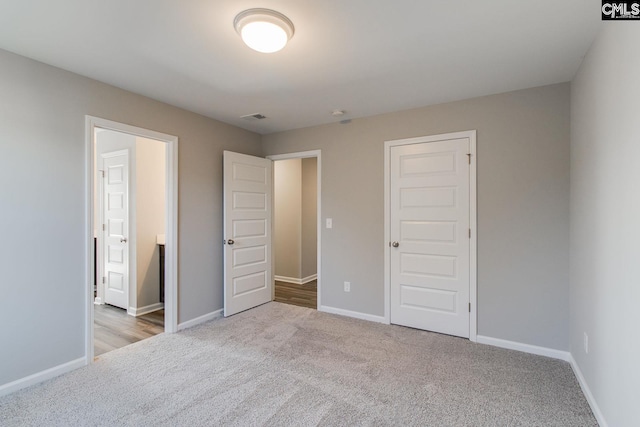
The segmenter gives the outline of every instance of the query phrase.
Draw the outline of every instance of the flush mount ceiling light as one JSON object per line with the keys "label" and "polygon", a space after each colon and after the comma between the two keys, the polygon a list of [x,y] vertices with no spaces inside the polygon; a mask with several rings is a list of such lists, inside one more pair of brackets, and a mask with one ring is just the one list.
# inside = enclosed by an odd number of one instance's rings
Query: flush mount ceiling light
{"label": "flush mount ceiling light", "polygon": [[284,15],[278,12],[268,9],[255,8],[243,11],[236,16],[234,20],[234,27],[247,46],[259,52],[266,53],[271,53],[279,51],[284,47],[294,34],[294,27],[292,22]]}

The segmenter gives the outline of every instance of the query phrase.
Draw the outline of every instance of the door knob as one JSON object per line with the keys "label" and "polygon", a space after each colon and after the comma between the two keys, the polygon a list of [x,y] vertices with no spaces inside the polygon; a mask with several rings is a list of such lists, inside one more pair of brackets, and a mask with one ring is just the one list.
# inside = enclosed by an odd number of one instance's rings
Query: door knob
{"label": "door knob", "polygon": [[395,248],[399,247],[399,242],[395,241],[390,244]]}
{"label": "door knob", "polygon": [[127,242],[127,238],[120,238],[120,242],[122,243],[126,243]]}
{"label": "door knob", "polygon": [[233,239],[228,239],[227,242],[228,245],[233,245],[235,243]]}

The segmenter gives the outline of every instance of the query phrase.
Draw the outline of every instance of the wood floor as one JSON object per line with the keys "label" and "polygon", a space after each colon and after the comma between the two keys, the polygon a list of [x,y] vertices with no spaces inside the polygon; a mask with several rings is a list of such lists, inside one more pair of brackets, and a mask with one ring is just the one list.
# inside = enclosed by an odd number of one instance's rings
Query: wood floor
{"label": "wood floor", "polygon": [[314,281],[301,285],[277,281],[275,281],[275,301],[310,308],[317,309],[317,282],[315,279]]}
{"label": "wood floor", "polygon": [[111,306],[106,305],[95,305],[94,330],[94,356],[98,356],[105,353],[164,332],[164,310],[160,310],[138,317],[131,316],[127,314],[126,310]]}

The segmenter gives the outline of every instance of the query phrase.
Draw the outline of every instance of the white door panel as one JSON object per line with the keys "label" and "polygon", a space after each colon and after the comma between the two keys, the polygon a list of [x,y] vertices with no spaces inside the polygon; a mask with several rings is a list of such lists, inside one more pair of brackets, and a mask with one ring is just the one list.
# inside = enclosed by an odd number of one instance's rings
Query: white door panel
{"label": "white door panel", "polygon": [[128,308],[129,277],[129,246],[128,242],[129,226],[129,154],[127,149],[102,154],[100,158],[104,173],[102,194],[103,198],[102,205],[104,230],[102,234],[102,252],[103,256],[105,292],[104,290],[105,303],[126,309]]}
{"label": "white door panel", "polygon": [[468,233],[470,221],[468,152],[470,148],[468,138],[395,146],[390,147],[390,241],[398,243],[390,251],[391,296],[390,319],[392,323],[469,338],[469,319],[470,243]]}
{"label": "white door panel", "polygon": [[272,162],[266,159],[225,151],[224,156],[224,237],[225,241],[224,258],[224,315],[229,316],[272,300],[271,224],[272,194]]}

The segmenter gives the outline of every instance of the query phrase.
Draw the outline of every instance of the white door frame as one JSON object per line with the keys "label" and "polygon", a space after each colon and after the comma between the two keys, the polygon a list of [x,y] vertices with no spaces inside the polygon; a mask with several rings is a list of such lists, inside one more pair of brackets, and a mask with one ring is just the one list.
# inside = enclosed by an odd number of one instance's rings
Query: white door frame
{"label": "white door frame", "polygon": [[390,239],[390,171],[391,147],[397,146],[433,142],[456,139],[468,138],[470,142],[470,190],[469,194],[470,202],[470,227],[471,231],[470,246],[470,302],[471,306],[469,332],[469,341],[477,342],[477,167],[476,144],[476,130],[467,131],[404,139],[385,141],[384,164],[384,173],[385,177],[384,192],[384,255],[385,259],[384,270],[384,320],[386,324],[390,324],[390,290],[391,282],[390,271],[391,253],[389,245]]}
{"label": "white door frame", "polygon": [[[266,156],[266,158],[275,161],[292,159],[315,158],[317,159],[317,310],[322,312],[321,299],[321,241],[322,222],[321,209],[321,150],[313,150],[309,151]],[[272,252],[272,269],[275,277],[275,252]],[[275,222],[275,215],[273,215],[274,220],[272,221],[272,234],[273,238],[272,242],[272,246],[274,246],[275,234],[273,230]],[[275,283],[273,287],[273,292],[275,292]],[[273,205],[275,208],[275,203]]]}
{"label": "white door frame", "polygon": [[100,118],[87,115],[85,119],[85,163],[85,192],[86,196],[85,213],[85,271],[86,283],[85,308],[86,318],[85,333],[86,357],[85,364],[93,363],[94,353],[94,293],[92,284],[95,273],[93,262],[94,251],[93,246],[94,224],[95,172],[94,168],[95,146],[95,129],[100,128],[120,132],[160,141],[166,143],[166,181],[165,216],[166,220],[165,233],[166,238],[165,257],[165,333],[172,333],[177,331],[178,254],[177,248],[178,238],[178,137]]}

